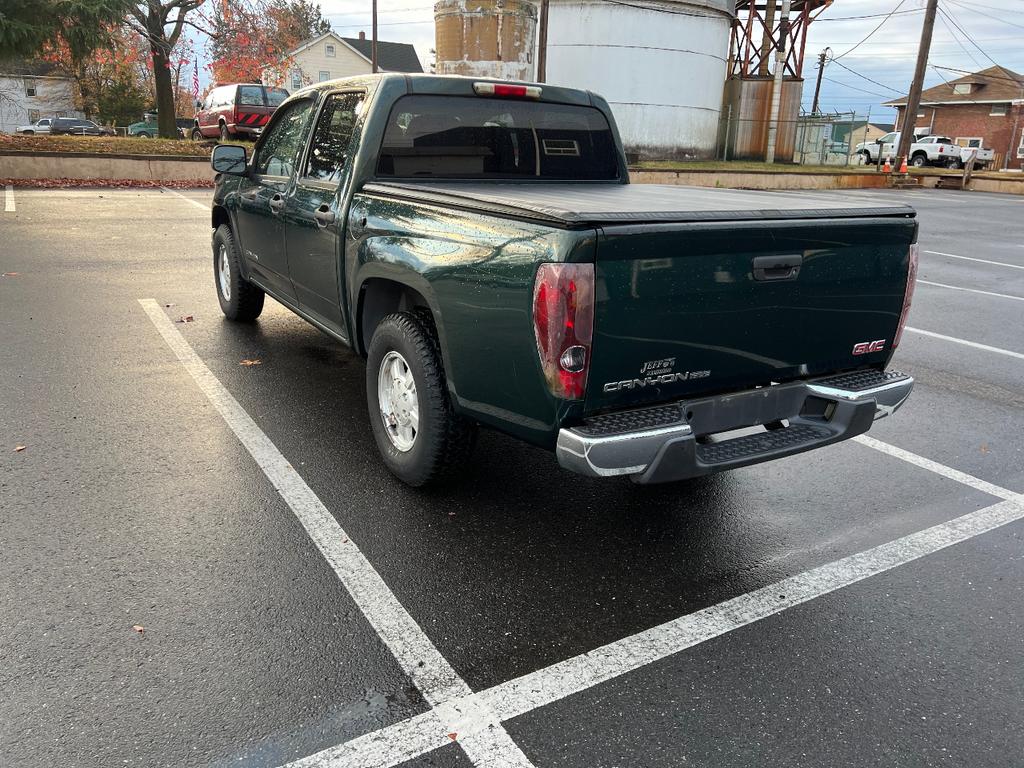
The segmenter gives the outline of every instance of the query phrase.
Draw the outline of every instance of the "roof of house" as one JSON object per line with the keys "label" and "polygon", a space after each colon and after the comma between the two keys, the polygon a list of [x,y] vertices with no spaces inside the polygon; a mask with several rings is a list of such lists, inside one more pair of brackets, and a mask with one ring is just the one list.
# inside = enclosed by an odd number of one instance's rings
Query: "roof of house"
{"label": "roof of house", "polygon": [[[405,43],[399,43],[377,40],[378,65],[381,70],[393,72],[403,72],[422,73],[423,69],[413,45]],[[343,37],[332,31],[330,31],[307,41],[288,53],[289,58],[330,37],[337,39],[353,50],[367,61],[371,61],[372,51],[372,39],[349,38]]]}
{"label": "roof of house", "polygon": [[[1010,101],[1024,99],[1024,76],[1001,66],[994,66],[981,71],[966,75],[957,79],[924,90],[921,95],[920,104],[944,104]],[[955,84],[975,84],[978,88],[972,88],[970,93],[962,94],[953,92]],[[886,106],[905,106],[908,99],[907,95],[885,103]]]}
{"label": "roof of house", "polygon": [[5,75],[37,77],[67,77],[56,69],[54,65],[48,62],[40,61],[33,61],[18,59],[7,59],[0,62],[0,73]]}

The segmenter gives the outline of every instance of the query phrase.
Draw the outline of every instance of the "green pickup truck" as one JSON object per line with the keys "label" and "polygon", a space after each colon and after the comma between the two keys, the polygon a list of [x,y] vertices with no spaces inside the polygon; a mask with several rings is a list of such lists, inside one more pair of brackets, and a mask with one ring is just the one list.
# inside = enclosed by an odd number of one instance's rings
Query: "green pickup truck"
{"label": "green pickup truck", "polygon": [[212,217],[215,284],[225,316],[249,323],[260,315],[266,293],[365,358],[369,422],[386,466],[401,480],[417,487],[458,471],[472,449],[479,424],[554,451],[562,467],[592,477],[627,476],[639,484],[675,481],[798,453],[858,435],[906,401],[913,378],[887,369],[908,315],[917,265],[917,223],[911,207],[834,200],[807,195],[632,184],[609,105],[594,93],[551,86],[423,75],[384,74],[321,83],[297,92],[281,105],[249,156],[241,145],[218,145],[211,156],[217,179]]}

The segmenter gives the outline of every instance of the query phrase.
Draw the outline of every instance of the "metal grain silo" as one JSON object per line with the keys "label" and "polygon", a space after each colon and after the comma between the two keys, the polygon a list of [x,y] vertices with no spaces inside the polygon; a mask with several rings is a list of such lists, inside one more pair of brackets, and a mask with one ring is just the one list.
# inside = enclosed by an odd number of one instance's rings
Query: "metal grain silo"
{"label": "metal grain silo", "polygon": [[550,0],[546,73],[546,82],[591,90],[609,100],[627,151],[645,158],[706,158],[715,156],[735,0],[633,0],[627,3],[604,0]]}
{"label": "metal grain silo", "polygon": [[434,5],[437,74],[451,74],[514,80],[532,80],[534,76],[534,60],[537,20],[537,7],[528,0],[442,0]]}

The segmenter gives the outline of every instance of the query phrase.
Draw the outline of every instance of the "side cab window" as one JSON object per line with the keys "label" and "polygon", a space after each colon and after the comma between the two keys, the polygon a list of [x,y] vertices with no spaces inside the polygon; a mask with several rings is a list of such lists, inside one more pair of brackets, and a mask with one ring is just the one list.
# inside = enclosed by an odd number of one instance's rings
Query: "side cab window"
{"label": "side cab window", "polygon": [[305,178],[322,183],[337,184],[341,182],[348,163],[355,128],[364,104],[365,94],[361,92],[330,94],[325,101],[313,134],[304,174]]}
{"label": "side cab window", "polygon": [[298,155],[303,146],[306,135],[306,128],[313,103],[313,99],[304,99],[292,103],[277,112],[257,148],[253,161],[253,167],[255,174],[263,176],[290,177],[294,174]]}

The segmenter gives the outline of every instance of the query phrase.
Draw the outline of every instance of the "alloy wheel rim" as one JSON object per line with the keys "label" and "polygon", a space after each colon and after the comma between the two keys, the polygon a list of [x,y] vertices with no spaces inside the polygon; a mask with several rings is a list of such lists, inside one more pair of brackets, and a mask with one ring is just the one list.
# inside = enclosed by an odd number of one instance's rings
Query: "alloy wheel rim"
{"label": "alloy wheel rim", "polygon": [[380,413],[385,430],[393,446],[401,452],[407,452],[413,448],[418,433],[419,415],[418,399],[415,380],[406,360],[399,352],[391,351],[382,360],[378,375],[378,400]]}
{"label": "alloy wheel rim", "polygon": [[219,250],[218,265],[218,277],[220,290],[225,301],[230,301],[231,296],[230,279],[230,272],[227,255],[226,247],[221,245]]}

